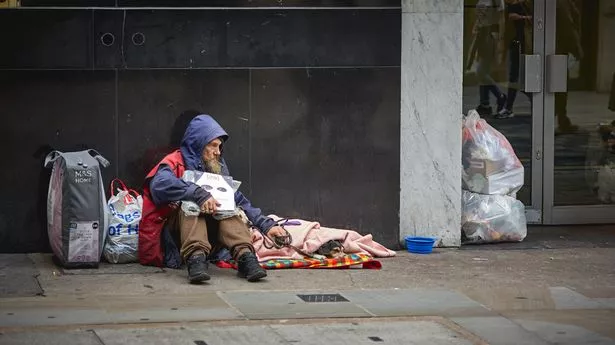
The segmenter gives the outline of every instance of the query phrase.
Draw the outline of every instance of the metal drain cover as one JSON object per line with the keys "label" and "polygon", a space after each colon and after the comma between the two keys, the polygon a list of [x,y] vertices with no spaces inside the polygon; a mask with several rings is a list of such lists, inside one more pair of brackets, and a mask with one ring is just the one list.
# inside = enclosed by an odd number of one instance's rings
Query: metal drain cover
{"label": "metal drain cover", "polygon": [[298,294],[297,296],[307,303],[316,303],[337,302],[350,302],[346,298],[339,294]]}

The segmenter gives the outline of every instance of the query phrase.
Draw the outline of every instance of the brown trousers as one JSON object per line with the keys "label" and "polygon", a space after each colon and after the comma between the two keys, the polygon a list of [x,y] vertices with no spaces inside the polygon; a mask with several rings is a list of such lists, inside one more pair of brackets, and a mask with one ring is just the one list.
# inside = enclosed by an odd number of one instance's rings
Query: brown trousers
{"label": "brown trousers", "polygon": [[248,227],[238,216],[219,221],[208,215],[192,216],[186,216],[180,209],[170,221],[174,222],[173,228],[179,232],[181,245],[180,253],[183,260],[187,260],[191,255],[201,251],[208,255],[212,253],[212,249],[218,250],[224,247],[230,250],[233,259],[237,260],[241,255],[247,252],[255,252],[251,242],[251,235]]}

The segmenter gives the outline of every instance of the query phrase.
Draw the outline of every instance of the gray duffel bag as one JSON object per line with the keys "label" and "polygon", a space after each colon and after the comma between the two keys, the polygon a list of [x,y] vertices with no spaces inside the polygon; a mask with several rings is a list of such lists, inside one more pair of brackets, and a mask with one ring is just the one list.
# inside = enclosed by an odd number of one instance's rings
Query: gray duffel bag
{"label": "gray duffel bag", "polygon": [[47,155],[44,166],[52,169],[48,194],[47,211],[48,236],[52,250],[61,265],[66,268],[96,268],[99,264],[106,235],[107,221],[106,200],[100,166],[109,167],[109,162],[96,151],[91,149],[77,152],[67,152],[53,151]]}

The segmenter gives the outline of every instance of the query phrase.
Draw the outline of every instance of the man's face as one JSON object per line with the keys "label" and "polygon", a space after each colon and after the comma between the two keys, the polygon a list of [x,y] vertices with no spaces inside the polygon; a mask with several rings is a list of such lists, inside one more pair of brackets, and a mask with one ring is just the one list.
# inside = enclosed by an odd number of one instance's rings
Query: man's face
{"label": "man's face", "polygon": [[217,138],[208,143],[205,147],[202,153],[202,159],[204,162],[208,162],[214,160],[219,160],[221,152],[221,148],[222,142],[219,138]]}
{"label": "man's face", "polygon": [[203,150],[202,155],[202,159],[206,166],[208,171],[217,174],[221,174],[221,169],[220,160],[222,140],[217,138],[207,144]]}

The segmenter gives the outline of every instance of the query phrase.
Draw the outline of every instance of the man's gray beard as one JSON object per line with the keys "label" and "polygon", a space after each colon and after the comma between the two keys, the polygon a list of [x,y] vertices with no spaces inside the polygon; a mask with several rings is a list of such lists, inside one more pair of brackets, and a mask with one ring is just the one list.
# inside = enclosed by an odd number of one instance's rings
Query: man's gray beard
{"label": "man's gray beard", "polygon": [[221,174],[222,170],[222,167],[220,161],[217,159],[210,159],[212,160],[205,161],[205,164],[207,171],[208,172],[216,174]]}

